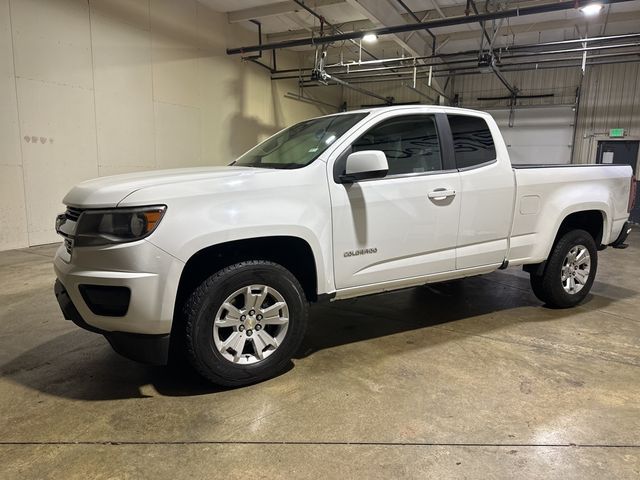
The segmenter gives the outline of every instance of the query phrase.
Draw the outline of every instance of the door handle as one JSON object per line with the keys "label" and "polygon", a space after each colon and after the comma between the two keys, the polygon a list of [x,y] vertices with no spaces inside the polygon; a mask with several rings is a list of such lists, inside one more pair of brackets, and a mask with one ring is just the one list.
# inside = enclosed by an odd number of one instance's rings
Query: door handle
{"label": "door handle", "polygon": [[428,193],[428,198],[435,200],[443,200],[449,197],[455,196],[456,195],[456,191],[451,189],[442,188],[438,188]]}

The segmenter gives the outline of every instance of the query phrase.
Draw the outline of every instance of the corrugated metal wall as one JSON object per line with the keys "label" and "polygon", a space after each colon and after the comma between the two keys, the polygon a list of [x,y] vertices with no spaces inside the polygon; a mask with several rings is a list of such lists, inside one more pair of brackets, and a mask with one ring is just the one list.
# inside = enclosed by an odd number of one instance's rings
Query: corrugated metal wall
{"label": "corrugated metal wall", "polygon": [[[517,100],[519,105],[569,105],[574,103],[576,91],[580,81],[580,71],[576,68],[562,68],[512,72],[505,72],[504,75],[510,84],[518,88],[523,95],[545,95],[552,94],[553,97],[522,99]],[[486,108],[505,107],[509,105],[509,100],[477,100],[483,97],[494,97],[510,95],[508,91],[494,74],[461,75],[453,79],[453,91],[459,95],[461,106],[481,109]]]}
{"label": "corrugated metal wall", "polygon": [[[356,84],[355,86],[360,87],[385,97],[393,97],[395,102],[399,103],[412,102],[418,102],[426,104],[430,104],[434,103],[403,85],[412,83],[405,80],[401,81],[397,80],[384,82]],[[382,100],[345,87],[343,90],[343,101],[346,101],[348,109],[354,109],[359,108],[363,105],[382,104]],[[436,98],[438,95],[425,85],[426,82],[418,81],[418,90],[432,98]]]}
{"label": "corrugated metal wall", "polygon": [[608,138],[609,130],[613,128],[624,128],[627,138],[640,139],[640,64],[629,63],[595,66],[589,67],[584,79],[581,97],[574,150],[574,163],[594,163],[598,140],[604,140]]}

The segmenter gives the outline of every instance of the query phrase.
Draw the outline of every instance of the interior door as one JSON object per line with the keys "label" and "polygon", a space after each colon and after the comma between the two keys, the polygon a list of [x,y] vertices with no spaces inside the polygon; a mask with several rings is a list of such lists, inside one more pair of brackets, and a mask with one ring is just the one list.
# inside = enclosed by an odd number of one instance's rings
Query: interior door
{"label": "interior door", "polygon": [[[626,164],[632,167],[634,175],[638,178],[638,164],[640,163],[639,152],[640,141],[624,140],[599,141],[598,145],[596,162],[600,164]],[[635,206],[630,215],[630,219],[636,223],[640,223],[640,191],[636,188],[636,199]]]}
{"label": "interior door", "polygon": [[440,115],[397,115],[384,118],[360,136],[336,161],[334,172],[344,172],[347,154],[363,150],[380,150],[386,153],[390,171],[385,178],[362,181],[352,184],[330,183],[333,218],[334,264],[336,285],[338,289],[372,284],[455,270],[455,251],[460,205],[460,183],[458,171],[451,168],[452,157],[446,145],[442,148],[437,127]]}

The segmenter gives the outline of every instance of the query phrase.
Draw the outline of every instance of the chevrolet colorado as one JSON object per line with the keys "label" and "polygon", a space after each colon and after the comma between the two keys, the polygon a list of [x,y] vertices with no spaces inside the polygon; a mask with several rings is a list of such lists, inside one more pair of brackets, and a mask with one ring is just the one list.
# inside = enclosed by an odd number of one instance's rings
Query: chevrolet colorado
{"label": "chevrolet colorado", "polygon": [[628,219],[636,183],[629,166],[608,165],[512,166],[499,128],[489,114],[471,110],[432,106],[405,106],[347,112],[308,120],[277,133],[226,166],[143,172],[100,178],[76,185],[63,200],[68,209],[56,219],[56,229],[64,240],[55,257],[55,294],[66,318],[84,328],[104,335],[116,351],[139,361],[164,365],[172,352],[182,352],[201,375],[218,384],[234,386],[260,381],[281,372],[297,349],[305,332],[309,303],[353,297],[486,273],[509,266],[522,266],[529,273],[534,294],[551,307],[573,307],[585,298],[596,276],[598,250],[610,245],[622,248],[630,229]]}

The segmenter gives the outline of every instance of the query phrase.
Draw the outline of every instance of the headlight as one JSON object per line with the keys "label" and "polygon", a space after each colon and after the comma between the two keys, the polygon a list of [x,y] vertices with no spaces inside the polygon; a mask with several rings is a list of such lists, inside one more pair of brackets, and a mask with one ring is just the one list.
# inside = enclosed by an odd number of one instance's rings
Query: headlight
{"label": "headlight", "polygon": [[139,240],[151,234],[159,224],[166,210],[166,206],[152,206],[150,207],[128,208],[119,208],[107,210],[85,210],[80,217],[74,240],[74,246],[95,246],[129,242]]}

